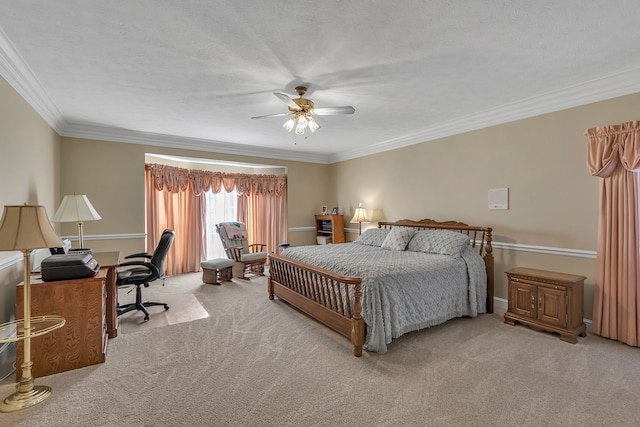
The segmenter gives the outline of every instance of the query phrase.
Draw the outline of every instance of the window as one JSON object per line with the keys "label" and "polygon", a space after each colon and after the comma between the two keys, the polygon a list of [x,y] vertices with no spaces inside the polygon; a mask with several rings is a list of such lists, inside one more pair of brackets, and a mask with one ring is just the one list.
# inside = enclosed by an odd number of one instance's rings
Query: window
{"label": "window", "polygon": [[215,226],[222,221],[237,221],[238,194],[235,189],[231,192],[220,191],[219,193],[206,192],[205,202],[206,242],[206,259],[221,258],[227,258]]}

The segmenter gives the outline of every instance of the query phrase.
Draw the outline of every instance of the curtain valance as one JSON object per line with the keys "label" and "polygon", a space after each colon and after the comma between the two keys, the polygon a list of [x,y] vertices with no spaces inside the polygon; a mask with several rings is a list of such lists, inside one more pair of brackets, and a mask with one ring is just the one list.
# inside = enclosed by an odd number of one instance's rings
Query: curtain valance
{"label": "curtain valance", "polygon": [[636,171],[640,168],[640,121],[632,121],[615,125],[605,126],[588,129],[584,134],[589,138],[587,154],[587,162],[591,175],[604,178],[610,176],[621,163],[625,170]]}
{"label": "curtain valance", "polygon": [[192,170],[159,164],[146,164],[145,169],[149,171],[154,178],[155,188],[159,191],[164,189],[170,192],[186,191],[188,185],[192,185],[193,191],[197,195],[210,190],[214,193],[220,192],[223,188],[227,193],[235,189],[241,194],[249,196],[256,194],[267,195],[280,195],[286,191],[286,175],[273,175],[230,173],[199,170]]}

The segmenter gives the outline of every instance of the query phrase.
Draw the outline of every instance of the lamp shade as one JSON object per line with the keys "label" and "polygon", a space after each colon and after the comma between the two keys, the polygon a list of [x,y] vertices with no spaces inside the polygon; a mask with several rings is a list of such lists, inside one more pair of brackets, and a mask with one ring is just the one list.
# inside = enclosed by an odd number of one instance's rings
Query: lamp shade
{"label": "lamp shade", "polygon": [[362,204],[359,204],[359,207],[355,209],[355,213],[351,221],[353,223],[358,223],[367,222],[369,221],[365,208],[362,207]]}
{"label": "lamp shade", "polygon": [[100,220],[101,218],[88,199],[86,195],[77,195],[65,195],[61,204],[55,214],[53,220],[55,222],[78,222],[96,220]]}
{"label": "lamp shade", "polygon": [[19,205],[15,206],[5,206],[3,215],[0,221],[0,251],[12,251],[16,250],[29,251],[35,249],[61,246],[62,242],[60,238],[54,230],[49,220],[44,206],[38,205]]}

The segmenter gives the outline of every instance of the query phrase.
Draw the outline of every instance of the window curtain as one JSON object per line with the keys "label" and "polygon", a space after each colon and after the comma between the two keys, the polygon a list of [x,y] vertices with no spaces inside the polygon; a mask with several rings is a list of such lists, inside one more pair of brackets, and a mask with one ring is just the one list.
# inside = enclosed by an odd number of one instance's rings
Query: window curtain
{"label": "window curtain", "polygon": [[[286,187],[282,185],[269,188],[262,187],[250,193],[245,193],[238,196],[238,221],[243,222],[247,225],[247,231],[249,243],[262,243],[266,244],[266,251],[270,253],[275,253],[278,244],[283,243],[288,241],[288,229]],[[283,180],[281,184],[286,184]]]}
{"label": "window curtain", "polygon": [[[164,228],[173,228],[177,233],[171,253],[173,260],[169,270],[169,256],[167,262],[167,275],[200,270],[200,264],[206,252],[206,237],[204,192],[210,191],[217,193],[223,190],[230,192],[235,189],[240,193],[238,210],[239,220],[246,223],[248,231],[248,243],[266,243],[268,252],[275,252],[278,243],[286,241],[288,226],[286,210],[286,175],[239,174],[186,169],[156,164],[146,164],[147,204],[146,208],[147,226],[147,249],[153,251]],[[179,232],[184,236],[179,241]]]}
{"label": "window curtain", "polygon": [[620,124],[589,129],[584,133],[588,138],[587,165],[592,176],[601,177],[596,278],[593,313],[593,332],[602,336],[621,341],[632,346],[640,346],[640,296],[638,292],[639,274],[639,247],[640,239],[638,225],[638,192],[640,188],[640,120]]}
{"label": "window curtain", "polygon": [[146,220],[147,252],[151,253],[157,245],[164,229],[173,229],[175,233],[175,239],[165,262],[165,271],[167,275],[174,275],[186,272],[199,271],[205,248],[204,232],[205,222],[203,198],[195,194],[192,183],[189,179],[188,170],[162,165],[146,165],[145,172],[147,189]]}

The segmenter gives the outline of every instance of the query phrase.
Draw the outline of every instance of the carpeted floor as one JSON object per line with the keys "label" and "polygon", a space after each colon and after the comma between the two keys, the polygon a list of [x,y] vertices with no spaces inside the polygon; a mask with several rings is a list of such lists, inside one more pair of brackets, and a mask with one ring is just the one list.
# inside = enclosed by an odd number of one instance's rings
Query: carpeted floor
{"label": "carpeted floor", "polygon": [[[638,426],[640,415],[637,400],[640,393],[640,350],[591,335],[573,345],[560,341],[556,336],[504,324],[500,315],[483,315],[473,319],[456,319],[436,327],[406,335],[394,341],[386,354],[365,353],[360,359],[352,356],[349,342],[279,300],[268,301],[265,278],[239,280],[219,286],[201,284],[201,274],[189,274],[168,279],[165,288],[153,285],[144,292],[150,298],[186,294],[193,295],[210,316],[194,320],[136,329],[129,328],[110,341],[106,363],[37,379],[35,383],[53,386],[54,395],[41,404],[19,412],[0,415],[1,426],[452,426]],[[0,394],[3,398],[13,392],[14,384],[1,383]],[[152,313],[150,323],[163,314],[160,307]]]}

